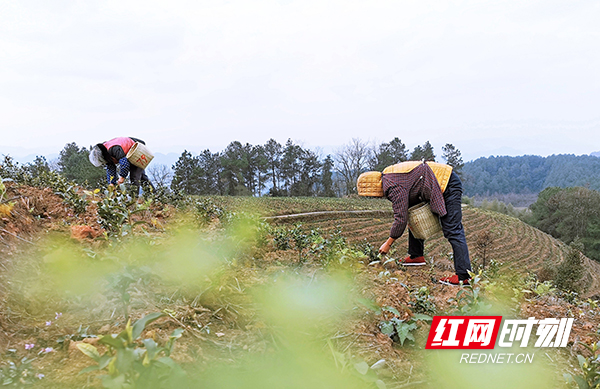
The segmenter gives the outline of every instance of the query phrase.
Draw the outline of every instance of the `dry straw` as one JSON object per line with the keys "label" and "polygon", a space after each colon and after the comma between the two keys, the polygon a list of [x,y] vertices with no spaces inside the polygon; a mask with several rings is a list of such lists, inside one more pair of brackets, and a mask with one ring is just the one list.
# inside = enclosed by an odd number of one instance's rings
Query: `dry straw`
{"label": "dry straw", "polygon": [[442,230],[439,219],[439,217],[432,212],[429,203],[421,203],[409,208],[408,213],[408,224],[413,236],[419,239],[427,239],[433,236]]}

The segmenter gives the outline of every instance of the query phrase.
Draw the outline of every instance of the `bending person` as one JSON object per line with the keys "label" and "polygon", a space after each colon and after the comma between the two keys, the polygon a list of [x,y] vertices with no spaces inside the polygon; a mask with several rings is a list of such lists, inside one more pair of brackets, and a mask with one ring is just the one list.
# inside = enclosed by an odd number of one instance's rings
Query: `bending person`
{"label": "bending person", "polygon": [[[402,235],[406,227],[409,207],[424,202],[428,202],[433,212],[439,216],[444,236],[452,245],[455,275],[439,279],[440,283],[451,285],[459,285],[461,281],[468,283],[471,266],[462,220],[461,200],[462,194],[462,182],[451,166],[432,162],[409,161],[387,167],[383,172],[370,172],[364,173],[358,178],[357,186],[359,195],[375,197],[385,197],[392,202],[392,206],[394,213],[394,220],[390,232],[390,237],[380,246],[379,253],[387,254],[395,240]],[[411,266],[425,265],[424,252],[424,241],[413,236],[409,228],[409,241],[408,256],[401,263]]]}
{"label": "bending person", "polygon": [[[139,196],[139,189],[142,184],[145,192],[155,189],[143,169],[130,163],[126,157],[127,154],[136,141],[145,145],[145,142],[139,139],[130,137],[118,137],[105,142],[95,145],[90,152],[89,158],[91,163],[98,167],[105,166],[106,169],[107,181],[109,185],[119,185],[125,182],[128,175],[130,175],[130,181],[132,185],[132,192],[135,196]],[[117,164],[120,166],[117,175]]]}

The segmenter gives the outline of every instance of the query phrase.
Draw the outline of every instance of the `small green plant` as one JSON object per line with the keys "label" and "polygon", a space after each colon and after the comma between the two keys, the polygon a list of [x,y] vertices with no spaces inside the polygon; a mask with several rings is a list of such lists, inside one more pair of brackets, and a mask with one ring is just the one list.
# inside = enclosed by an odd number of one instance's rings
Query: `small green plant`
{"label": "small green plant", "polygon": [[417,324],[413,322],[409,321],[408,322],[395,317],[391,319],[380,323],[380,328],[382,333],[389,336],[395,342],[399,342],[402,346],[407,338],[408,339],[414,342],[415,339],[411,332],[417,329]]}
{"label": "small green plant", "polygon": [[19,388],[31,385],[43,376],[37,374],[31,363],[36,359],[24,357],[22,358],[17,358],[15,349],[9,349],[4,356],[0,357],[0,386],[5,387],[14,387]]}
{"label": "small green plant", "polygon": [[546,296],[547,295],[551,295],[555,293],[556,289],[550,281],[545,281],[543,282],[538,282],[534,290],[533,291],[540,297]]}
{"label": "small green plant", "polygon": [[117,298],[121,304],[125,321],[129,321],[129,308],[131,297],[129,291],[130,285],[136,281],[136,279],[129,271],[125,270],[123,272],[111,275],[110,274],[108,278],[109,282],[108,287],[111,292],[117,295]]}
{"label": "small green plant", "polygon": [[531,273],[525,280],[524,286],[519,289],[514,293],[518,295],[519,299],[523,297],[527,298],[536,297],[544,297],[544,296],[557,294],[557,290],[551,281],[541,281],[537,278],[536,274]]}
{"label": "small green plant", "polygon": [[1,176],[0,179],[0,217],[5,217],[10,215],[15,203],[11,201],[9,200],[11,199],[5,199],[6,192],[7,190],[3,180]]}
{"label": "small green plant", "polygon": [[220,219],[226,214],[225,210],[214,203],[210,198],[198,199],[195,205],[196,217],[198,222],[201,226],[205,226],[211,223],[215,219]]}
{"label": "small green plant", "polygon": [[579,354],[577,358],[583,374],[574,376],[568,373],[563,375],[568,384],[572,384],[574,382],[578,385],[579,389],[596,389],[600,388],[600,344],[596,343],[591,346],[581,343],[591,354],[591,356],[587,358]]}
{"label": "small green plant", "polygon": [[77,193],[77,187],[75,183],[68,181],[65,177],[54,171],[49,170],[42,173],[33,180],[33,185],[40,187],[50,187],[56,195],[60,196],[67,205],[71,206],[76,214],[81,214],[85,212],[88,202]]}
{"label": "small green plant", "polygon": [[88,334],[89,326],[85,327],[82,325],[80,325],[77,330],[76,333],[64,335],[57,339],[57,343],[59,344],[59,348],[65,348],[65,345],[68,345],[69,341],[80,341],[84,339],[91,338],[97,338],[97,335],[92,334]]}
{"label": "small green plant", "polygon": [[298,253],[300,262],[301,260],[302,262],[305,258],[303,254],[305,249],[309,247],[311,240],[314,231],[310,231],[309,233],[304,232],[301,224],[296,224],[289,232],[290,236]]}
{"label": "small green plant", "polygon": [[426,314],[433,315],[436,311],[436,307],[432,297],[429,290],[426,286],[424,286],[416,290],[411,291],[410,295],[412,299],[409,303],[413,312]]}
{"label": "small green plant", "polygon": [[179,208],[186,204],[186,196],[181,191],[177,190],[170,190],[166,187],[159,187],[152,191],[145,197],[151,198],[155,202],[163,204],[169,204]]}
{"label": "small green plant", "polygon": [[497,278],[498,275],[503,264],[503,263],[500,262],[494,259],[490,259],[488,264],[487,266],[484,270],[484,275],[489,279],[493,279]]}
{"label": "small green plant", "polygon": [[98,343],[107,347],[106,352],[101,355],[95,346],[85,343],[78,343],[77,346],[81,352],[94,360],[97,364],[83,369],[80,374],[98,370],[105,370],[109,374],[101,376],[103,387],[108,388],[135,388],[162,387],[168,383],[170,379],[183,374],[182,370],[170,357],[177,339],[181,337],[183,330],[179,329],[174,331],[164,345],[160,346],[151,338],[141,340],[141,346],[138,340],[147,325],[166,314],[160,312],[149,314],[132,324],[129,320],[124,330],[116,335],[101,336]]}
{"label": "small green plant", "polygon": [[388,317],[393,316],[389,319],[383,320],[379,323],[379,327],[382,333],[389,336],[394,342],[399,342],[402,346],[407,339],[414,342],[415,340],[414,335],[411,333],[418,328],[417,321],[420,320],[430,321],[433,319],[430,316],[422,314],[415,314],[407,320],[399,319],[402,315],[395,308],[387,306],[381,307],[377,306],[374,302],[366,300],[361,302],[368,308],[372,309],[376,315],[387,315]]}
{"label": "small green plant", "polygon": [[357,250],[361,252],[366,256],[369,258],[369,262],[371,262],[379,260],[379,254],[377,249],[370,243],[365,238],[363,242],[357,244]]}
{"label": "small green plant", "polygon": [[131,216],[147,211],[152,201],[151,198],[142,204],[138,204],[135,198],[133,198],[119,188],[115,189],[111,188],[106,191],[106,196],[98,204],[98,214],[99,222],[109,236],[118,239],[132,233],[134,227],[139,224],[149,224],[144,220],[134,221]]}
{"label": "small green plant", "polygon": [[288,250],[292,248],[291,243],[291,238],[289,234],[288,229],[284,227],[277,227],[272,230],[272,234],[274,243],[277,250]]}
{"label": "small green plant", "polygon": [[574,304],[576,304],[579,299],[579,293],[573,291],[569,291],[565,292],[559,291],[559,294],[561,298],[562,298],[569,303]]}
{"label": "small green plant", "polygon": [[6,187],[4,183],[4,181],[1,176],[0,179],[0,202],[4,202],[4,197],[6,193]]}
{"label": "small green plant", "polygon": [[407,339],[413,342],[415,341],[413,333],[418,327],[417,322],[418,320],[431,321],[432,319],[430,316],[422,314],[416,314],[406,320],[399,319],[398,317],[394,317],[389,320],[380,321],[379,327],[382,333],[389,336],[393,341],[399,343],[403,346]]}
{"label": "small green plant", "polygon": [[476,274],[470,272],[469,274],[471,278],[469,284],[461,287],[457,293],[455,298],[450,298],[448,301],[454,305],[454,310],[461,314],[473,314],[487,311],[491,308],[491,304],[486,303],[485,299],[482,295],[482,286],[488,282],[486,281],[482,281],[482,271]]}
{"label": "small green plant", "polygon": [[343,372],[350,372],[355,377],[357,377],[364,382],[375,384],[378,389],[383,389],[387,388],[385,382],[380,379],[378,373],[378,369],[381,364],[379,361],[370,366],[367,362],[337,351],[330,340],[327,341],[328,345],[331,351],[336,367]]}

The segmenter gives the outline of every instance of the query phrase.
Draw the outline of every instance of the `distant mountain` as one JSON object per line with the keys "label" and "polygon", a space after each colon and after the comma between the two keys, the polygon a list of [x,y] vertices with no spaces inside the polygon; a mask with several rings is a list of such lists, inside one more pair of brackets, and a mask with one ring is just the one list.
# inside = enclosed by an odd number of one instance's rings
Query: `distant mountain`
{"label": "distant mountain", "polygon": [[600,157],[600,151],[596,151],[598,152],[593,152],[590,154],[591,156]]}
{"label": "distant mountain", "polygon": [[176,163],[180,156],[180,154],[174,153],[162,154],[164,153],[154,153],[154,158],[151,163],[153,165],[158,165],[160,164],[165,165],[170,168]]}
{"label": "distant mountain", "polygon": [[21,164],[32,163],[35,159],[36,157],[41,155],[45,157],[46,161],[50,162],[55,160],[58,159],[59,155],[58,153],[53,153],[49,154],[30,154],[22,156],[13,157],[15,161],[20,163]]}
{"label": "distant mountain", "polygon": [[538,193],[547,187],[565,187],[584,186],[596,190],[600,190],[600,158],[588,155],[579,156],[571,155],[554,155],[546,157],[528,155],[516,157],[507,157],[509,156],[481,158],[466,163],[463,169],[463,180],[465,195],[470,196],[487,196],[497,194],[507,194],[511,193],[522,194]]}

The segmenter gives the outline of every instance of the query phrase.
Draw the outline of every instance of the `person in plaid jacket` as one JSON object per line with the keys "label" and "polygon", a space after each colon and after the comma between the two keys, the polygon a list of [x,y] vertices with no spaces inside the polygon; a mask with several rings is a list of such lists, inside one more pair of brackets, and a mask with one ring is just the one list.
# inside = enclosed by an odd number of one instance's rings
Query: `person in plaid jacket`
{"label": "person in plaid jacket", "polygon": [[[378,172],[368,172],[359,178],[357,185],[360,195],[375,196],[384,197],[391,201],[394,214],[394,220],[390,232],[390,237],[380,246],[379,253],[387,254],[395,240],[403,234],[406,228],[409,207],[424,202],[429,202],[432,211],[440,217],[440,221],[444,235],[452,246],[455,275],[440,279],[441,284],[458,285],[462,282],[467,284],[471,267],[468,248],[462,223],[461,199],[462,195],[462,182],[451,166],[432,162],[409,161],[387,167],[382,174]],[[425,265],[423,240],[415,238],[409,228],[409,243],[408,256],[401,262],[405,265],[410,266]],[[365,180],[369,175],[376,178],[380,176],[380,184],[375,180],[369,184],[380,185],[381,190],[369,193],[364,192]]]}

